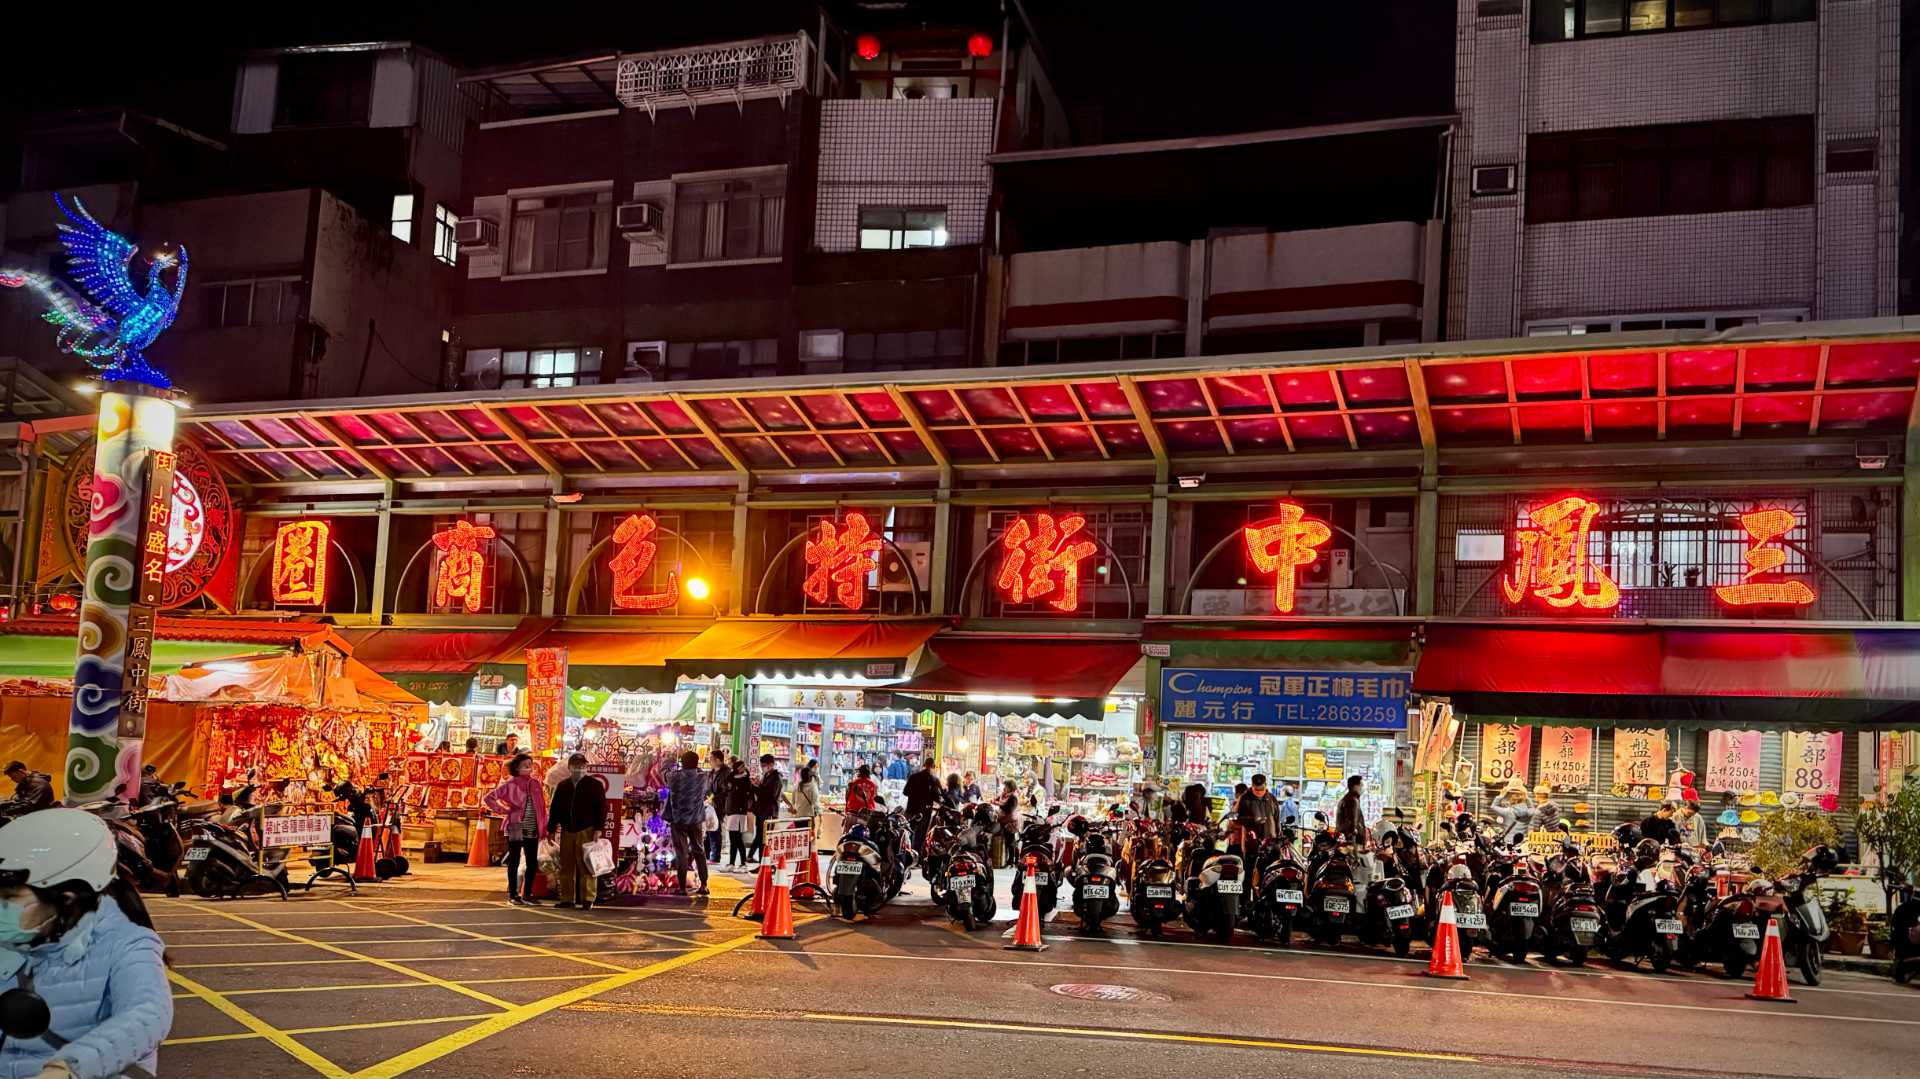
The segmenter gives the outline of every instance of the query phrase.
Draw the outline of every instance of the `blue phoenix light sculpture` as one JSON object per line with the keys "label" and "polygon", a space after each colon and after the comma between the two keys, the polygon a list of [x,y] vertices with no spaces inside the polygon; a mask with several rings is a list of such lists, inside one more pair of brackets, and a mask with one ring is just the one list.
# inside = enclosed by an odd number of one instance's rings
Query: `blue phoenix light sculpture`
{"label": "blue phoenix light sculpture", "polygon": [[[40,272],[0,269],[0,286],[31,288],[49,303],[42,317],[58,329],[58,347],[85,359],[105,381],[136,383],[163,390],[171,388],[171,379],[148,363],[143,353],[174,320],[187,281],[188,259],[184,246],[171,254],[160,254],[145,262],[145,289],[136,288],[132,274],[136,246],[127,238],[99,224],[76,197],[69,203],[56,194],[54,199],[68,221],[57,224],[66,253],[68,272],[78,286]],[[170,288],[162,276],[170,269],[173,275]]]}

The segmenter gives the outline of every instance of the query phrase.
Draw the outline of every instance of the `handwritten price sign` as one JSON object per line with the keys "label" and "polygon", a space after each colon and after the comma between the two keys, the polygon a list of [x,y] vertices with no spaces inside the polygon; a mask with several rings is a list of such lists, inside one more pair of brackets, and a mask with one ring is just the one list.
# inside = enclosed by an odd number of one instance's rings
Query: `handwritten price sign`
{"label": "handwritten price sign", "polygon": [[1531,727],[1487,723],[1482,729],[1480,780],[1485,785],[1500,785],[1517,780],[1525,784],[1531,757]]}
{"label": "handwritten price sign", "polygon": [[1590,786],[1592,770],[1593,729],[1584,727],[1546,727],[1542,729],[1540,780],[1556,789],[1581,789]]}
{"label": "handwritten price sign", "polygon": [[1761,747],[1761,731],[1730,731],[1712,730],[1708,737],[1708,758],[1705,787],[1708,791],[1740,792],[1757,790]]}
{"label": "handwritten price sign", "polygon": [[1613,732],[1613,781],[1618,784],[1635,785],[1648,785],[1664,783],[1667,777],[1667,745],[1665,732],[1657,729],[1620,729]]}
{"label": "handwritten price sign", "polygon": [[1788,732],[1784,735],[1783,754],[1784,789],[1815,799],[1826,794],[1838,794],[1842,751],[1842,735],[1838,732]]}

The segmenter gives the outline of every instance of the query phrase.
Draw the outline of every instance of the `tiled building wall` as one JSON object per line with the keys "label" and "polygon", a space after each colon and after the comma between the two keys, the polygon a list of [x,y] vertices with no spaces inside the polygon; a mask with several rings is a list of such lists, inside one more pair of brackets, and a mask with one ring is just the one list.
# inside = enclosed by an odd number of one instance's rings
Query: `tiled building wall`
{"label": "tiled building wall", "polygon": [[1814,210],[1810,206],[1792,209],[1539,224],[1524,229],[1521,319],[1719,308],[1807,306],[1814,293]]}
{"label": "tiled building wall", "polygon": [[[1480,18],[1477,0],[1458,0],[1456,42],[1457,130],[1454,156],[1447,331],[1452,339],[1518,336],[1531,319],[1766,306],[1805,308],[1813,318],[1863,317],[1895,313],[1899,138],[1899,0],[1824,0],[1817,21],[1538,44],[1529,42],[1527,13]],[[1530,134],[1606,127],[1807,114],[1818,117],[1816,205],[1805,209],[1524,226],[1526,183],[1524,139]],[[1824,152],[1829,140],[1877,137],[1879,167],[1874,174],[1824,175]],[[1474,197],[1469,193],[1473,165],[1517,164],[1519,196]]]}
{"label": "tiled building wall", "polygon": [[983,157],[991,151],[995,101],[991,98],[933,100],[829,100],[822,103],[820,123],[819,179],[813,244],[828,253],[856,250],[858,242],[858,214],[860,206],[946,206],[948,244],[978,244],[982,239],[992,177]]}

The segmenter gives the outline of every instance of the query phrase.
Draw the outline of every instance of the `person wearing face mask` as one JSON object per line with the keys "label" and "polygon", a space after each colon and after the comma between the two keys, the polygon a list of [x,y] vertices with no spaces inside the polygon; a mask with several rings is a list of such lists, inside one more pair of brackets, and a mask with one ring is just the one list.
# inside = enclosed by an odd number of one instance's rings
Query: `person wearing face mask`
{"label": "person wearing face mask", "polygon": [[36,1038],[6,1038],[0,1048],[0,1075],[10,1079],[108,1079],[136,1068],[155,1073],[159,1046],[172,1025],[173,1009],[163,946],[137,893],[115,878],[116,846],[105,822],[85,811],[57,808],[35,813],[0,828],[0,992],[24,988],[44,998],[51,1016],[47,1032]]}
{"label": "person wearing face mask", "polygon": [[599,838],[606,816],[606,788],[598,777],[588,775],[586,755],[575,752],[568,760],[568,774],[554,790],[548,812],[547,834],[559,842],[558,907],[590,910],[597,896],[597,879],[586,863],[585,846]]}

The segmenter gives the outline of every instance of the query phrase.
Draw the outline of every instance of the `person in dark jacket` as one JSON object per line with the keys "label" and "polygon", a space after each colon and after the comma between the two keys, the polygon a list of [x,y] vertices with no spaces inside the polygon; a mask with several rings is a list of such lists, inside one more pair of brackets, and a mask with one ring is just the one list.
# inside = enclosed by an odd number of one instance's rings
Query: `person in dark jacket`
{"label": "person in dark jacket", "polygon": [[1651,839],[1663,844],[1676,844],[1681,842],[1681,833],[1673,818],[1677,810],[1676,802],[1666,801],[1653,814],[1643,820],[1640,825],[1642,834],[1646,839]]}
{"label": "person in dark jacket", "polygon": [[13,800],[17,805],[26,810],[44,809],[54,804],[54,794],[49,775],[29,769],[24,762],[14,760],[5,767],[4,775],[16,784]]}
{"label": "person in dark jacket", "polygon": [[1365,844],[1368,835],[1361,798],[1361,793],[1364,781],[1361,775],[1353,775],[1348,778],[1346,792],[1337,803],[1335,825],[1336,831],[1357,846]]}
{"label": "person in dark jacket", "polygon": [[1239,798],[1236,808],[1236,819],[1242,830],[1242,850],[1250,856],[1258,851],[1265,840],[1277,835],[1280,810],[1279,803],[1267,785],[1267,778],[1263,773],[1252,776],[1250,789]]}
{"label": "person in dark jacket", "polygon": [[[721,787],[716,788],[716,800],[722,802],[721,808],[724,826],[727,830],[729,847],[728,862],[730,866],[744,867],[747,863],[748,837],[752,822],[754,790],[743,759],[735,757]],[[719,796],[723,790],[724,800]]]}
{"label": "person in dark jacket", "polygon": [[914,830],[915,850],[924,851],[931,809],[941,802],[942,785],[935,771],[937,761],[932,757],[926,757],[921,768],[906,778],[904,790],[906,812]]}
{"label": "person in dark jacket", "polygon": [[668,796],[666,817],[670,827],[674,849],[679,892],[686,893],[688,861],[697,862],[699,874],[699,894],[706,894],[708,887],[708,866],[704,829],[707,777],[699,768],[698,752],[686,751],[681,755],[679,768],[667,776]]}
{"label": "person in dark jacket", "polygon": [[769,821],[778,815],[781,795],[784,787],[784,777],[777,767],[776,758],[766,753],[760,759],[761,776],[753,791],[753,813],[756,819],[750,852],[750,859],[757,863],[764,855],[764,843]]}
{"label": "person in dark jacket", "polygon": [[950,809],[958,809],[962,807],[965,801],[965,794],[960,775],[956,773],[948,773],[945,786],[941,792],[941,805]]}
{"label": "person in dark jacket", "polygon": [[597,879],[586,863],[585,846],[599,838],[606,817],[606,787],[601,778],[587,774],[588,759],[582,753],[573,753],[567,762],[568,774],[554,789],[548,816],[548,836],[559,841],[558,907],[590,910],[597,896]]}
{"label": "person in dark jacket", "polygon": [[1204,828],[1211,826],[1212,816],[1211,805],[1206,786],[1200,783],[1191,783],[1184,789],[1181,798],[1181,803],[1185,810],[1186,821]]}

